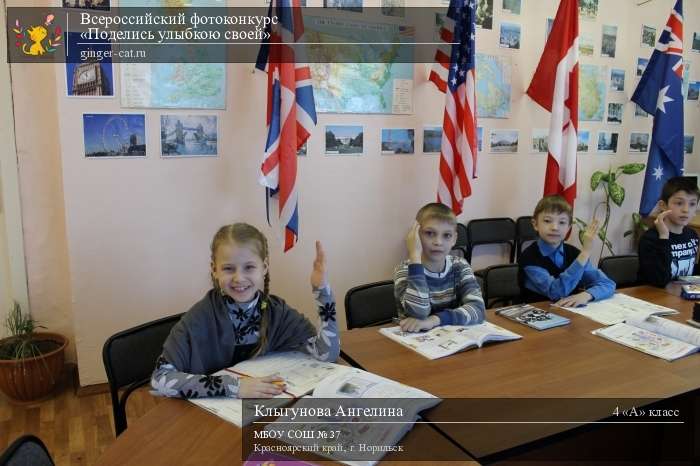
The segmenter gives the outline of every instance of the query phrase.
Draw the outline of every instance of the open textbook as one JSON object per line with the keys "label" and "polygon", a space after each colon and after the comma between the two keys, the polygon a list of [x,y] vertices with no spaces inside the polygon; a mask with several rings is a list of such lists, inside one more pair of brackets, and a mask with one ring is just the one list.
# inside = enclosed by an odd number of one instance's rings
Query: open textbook
{"label": "open textbook", "polygon": [[669,308],[652,303],[620,293],[615,293],[612,297],[604,300],[591,302],[584,306],[580,307],[561,307],[561,308],[586,317],[590,319],[605,325],[612,325],[623,322],[630,318],[638,317],[643,319],[648,316],[655,315],[669,315],[678,314],[677,310]]}
{"label": "open textbook", "polygon": [[[437,405],[441,400],[429,393],[356,368],[351,368],[347,371],[336,373],[324,379],[313,392],[313,397],[306,396],[300,399],[281,416],[265,426],[265,430],[302,431],[309,433],[301,437],[281,438],[285,443],[306,446],[319,455],[347,464],[357,466],[368,466],[374,464],[396,445],[411,428],[419,417],[419,412]],[[305,416],[297,415],[303,410],[322,414]],[[329,437],[324,434],[330,431],[338,433]]]}
{"label": "open textbook", "polygon": [[653,316],[632,316],[623,323],[618,323],[614,325],[595,330],[591,333],[657,357],[670,361],[692,354],[700,349],[700,330],[687,325],[662,318]]}
{"label": "open textbook", "polygon": [[378,329],[380,333],[410,348],[429,359],[437,359],[474,347],[482,347],[486,341],[503,341],[519,339],[520,335],[488,322],[482,324],[467,326],[438,326],[426,332],[411,333],[402,331],[398,326]]}
{"label": "open textbook", "polygon": [[[268,355],[243,361],[233,367],[218,371],[213,375],[232,374],[245,377],[262,377],[270,375],[276,375],[285,379],[286,387],[284,392],[272,399],[271,403],[280,406],[287,404],[292,400],[313,391],[320,382],[330,375],[350,370],[350,367],[327,362],[319,361],[304,353],[298,352],[287,352]],[[191,402],[240,427],[243,425],[244,413],[242,399],[220,397],[215,398],[190,399]]]}

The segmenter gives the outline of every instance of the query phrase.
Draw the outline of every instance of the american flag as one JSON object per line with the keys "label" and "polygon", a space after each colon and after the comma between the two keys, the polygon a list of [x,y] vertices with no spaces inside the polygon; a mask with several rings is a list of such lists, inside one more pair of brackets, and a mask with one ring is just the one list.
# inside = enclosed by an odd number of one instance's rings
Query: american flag
{"label": "american flag", "polygon": [[438,201],[450,207],[457,216],[461,213],[463,200],[472,194],[469,178],[476,178],[477,146],[476,96],[475,89],[475,0],[451,0],[445,20],[440,32],[441,40],[447,44],[437,49],[434,66],[428,78],[446,95],[439,172]]}
{"label": "american flag", "polygon": [[272,0],[268,14],[271,18],[273,11],[280,21],[268,28],[271,37],[262,44],[258,57],[256,68],[267,71],[268,80],[267,123],[268,133],[261,170],[260,183],[265,186],[268,203],[268,221],[270,205],[277,204],[280,224],[284,226],[284,251],[291,249],[297,241],[299,232],[298,209],[298,192],[296,182],[297,160],[297,150],[305,143],[317,121],[310,69],[307,63],[296,63],[295,49],[291,45],[303,35],[303,22],[299,0]]}
{"label": "american flag", "polygon": [[682,0],[677,0],[643,74],[631,99],[645,111],[654,115],[652,135],[640,206],[640,214],[648,216],[659,200],[663,184],[670,178],[682,175],[684,163],[684,127],[682,82],[683,68],[683,31]]}

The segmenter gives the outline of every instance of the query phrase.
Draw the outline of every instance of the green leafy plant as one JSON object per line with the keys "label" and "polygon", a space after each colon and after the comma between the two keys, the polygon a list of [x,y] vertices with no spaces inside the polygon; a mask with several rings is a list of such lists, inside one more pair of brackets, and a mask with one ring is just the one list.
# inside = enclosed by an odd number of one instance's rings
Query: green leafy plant
{"label": "green leafy plant", "polygon": [[[617,182],[622,175],[634,175],[644,170],[646,164],[640,163],[631,163],[621,165],[615,169],[609,168],[607,172],[596,171],[591,175],[590,184],[591,189],[594,193],[597,189],[602,188],[605,194],[605,198],[594,208],[593,218],[598,218],[599,209],[603,209],[605,213],[604,220],[598,230],[598,236],[602,241],[600,256],[601,258],[606,247],[612,256],[614,254],[612,244],[607,237],[607,233],[611,215],[611,202],[620,207],[621,207],[625,199],[625,189]],[[575,218],[574,221],[579,228],[579,239],[583,244],[583,233],[587,226],[587,223],[579,218]]]}
{"label": "green leafy plant", "polygon": [[19,304],[15,301],[5,321],[5,328],[9,331],[9,336],[0,347],[0,359],[12,359],[16,360],[34,357],[36,357],[42,354],[42,349],[36,341],[34,337],[35,330],[38,328],[45,328],[37,323],[30,315],[22,312]]}
{"label": "green leafy plant", "polygon": [[642,217],[639,213],[636,212],[632,214],[632,221],[633,225],[631,229],[624,232],[624,238],[634,233],[635,237],[635,241],[638,241],[642,234],[650,228],[644,221]]}

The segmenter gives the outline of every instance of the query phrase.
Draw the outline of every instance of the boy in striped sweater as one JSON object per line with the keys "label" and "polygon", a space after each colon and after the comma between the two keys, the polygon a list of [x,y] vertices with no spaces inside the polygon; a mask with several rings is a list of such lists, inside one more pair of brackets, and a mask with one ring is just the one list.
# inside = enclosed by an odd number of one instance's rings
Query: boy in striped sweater
{"label": "boy in striped sweater", "polygon": [[428,330],[439,325],[466,325],[482,323],[485,317],[485,308],[480,289],[469,264],[465,259],[449,254],[457,240],[457,219],[453,212],[446,206],[440,203],[429,203],[417,212],[416,221],[406,237],[408,259],[397,266],[394,273],[394,289],[401,329],[410,332]]}

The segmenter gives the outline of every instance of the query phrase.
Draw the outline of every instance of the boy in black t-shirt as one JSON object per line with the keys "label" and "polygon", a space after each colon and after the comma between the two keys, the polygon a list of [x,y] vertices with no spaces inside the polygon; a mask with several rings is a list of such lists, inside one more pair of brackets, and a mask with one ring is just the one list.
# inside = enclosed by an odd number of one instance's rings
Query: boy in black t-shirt
{"label": "boy in black t-shirt", "polygon": [[639,275],[639,280],[659,287],[663,287],[680,276],[694,275],[698,248],[698,236],[694,230],[687,226],[695,215],[700,194],[694,178],[684,177],[675,177],[668,180],[662,189],[661,197],[656,208],[662,210],[654,222],[655,227],[648,230],[642,237],[639,244],[639,258],[640,262]]}

